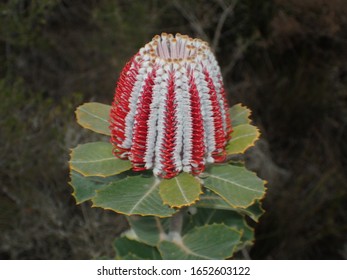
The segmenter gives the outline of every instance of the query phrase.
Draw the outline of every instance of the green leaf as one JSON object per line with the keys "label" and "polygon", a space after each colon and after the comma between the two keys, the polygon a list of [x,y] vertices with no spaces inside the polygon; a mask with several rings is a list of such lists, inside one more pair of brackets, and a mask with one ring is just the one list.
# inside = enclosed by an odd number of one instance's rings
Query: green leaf
{"label": "green leaf", "polygon": [[114,247],[116,252],[116,258],[126,260],[124,259],[131,260],[136,259],[141,260],[139,259],[146,260],[158,260],[162,259],[158,251],[155,247],[149,246],[140,242],[129,239],[125,237],[121,237],[116,239],[114,243]]}
{"label": "green leaf", "polygon": [[223,210],[209,209],[199,208],[196,213],[189,218],[185,220],[184,227],[185,231],[188,231],[195,227],[214,224],[224,224],[235,229],[239,232],[243,230],[244,226],[244,216],[238,213],[233,211]]}
{"label": "green leaf", "polygon": [[149,177],[139,176],[132,176],[116,182],[111,183],[104,188],[98,191],[96,196],[92,200],[94,204],[93,206],[100,207],[120,213],[128,215],[141,215],[146,216],[150,215],[162,217],[167,217],[175,213],[175,210],[163,204],[159,194],[159,180],[153,176]]}
{"label": "green leaf", "polygon": [[195,204],[196,207],[203,208],[207,208],[223,210],[235,210],[235,207],[233,207],[229,204],[223,199],[219,196],[215,194],[208,189],[207,189],[204,194],[200,196],[200,200]]}
{"label": "green leaf", "polygon": [[235,154],[243,153],[244,151],[255,144],[255,143],[258,139],[260,135],[258,128],[249,124],[242,124],[233,128],[233,131],[231,135],[231,139],[228,144],[226,148],[227,153],[228,155]]}
{"label": "green leaf", "polygon": [[254,239],[254,233],[252,228],[248,226],[243,215],[237,212],[233,212],[224,210],[206,209],[199,208],[196,214],[189,219],[185,221],[184,229],[188,230],[195,227],[200,226],[211,224],[220,224],[222,223],[240,232],[241,236],[241,240],[243,244],[239,245],[251,244]]}
{"label": "green leaf", "polygon": [[243,231],[241,241],[236,250],[239,250],[249,245],[253,245],[255,238],[254,229],[247,225],[247,224],[244,220],[243,224],[244,223]]}
{"label": "green leaf", "polygon": [[264,212],[259,201],[255,201],[255,203],[246,208],[242,208],[234,207],[228,203],[221,197],[220,196],[215,194],[208,189],[207,188],[204,194],[200,196],[200,200],[195,204],[196,207],[213,209],[222,210],[236,211],[237,212],[248,216],[256,222],[258,222],[258,221],[260,217]]}
{"label": "green leaf", "polygon": [[237,208],[239,212],[249,216],[251,218],[256,222],[258,222],[260,217],[265,213],[264,209],[263,209],[259,200],[256,200],[255,203],[254,203],[248,207],[244,209],[240,208]]}
{"label": "green leaf", "polygon": [[114,156],[112,152],[113,147],[110,143],[102,142],[93,142],[90,143],[79,145],[76,148],[72,149],[70,162],[70,168],[80,173],[85,176],[96,176],[105,177],[118,174],[124,171],[128,170],[132,167],[130,161],[120,159]]}
{"label": "green leaf", "polygon": [[243,167],[231,165],[216,165],[209,168],[205,173],[209,176],[205,178],[204,177],[205,187],[211,190],[223,198],[228,203],[232,206],[235,207],[247,208],[257,200],[263,197],[265,193],[264,181],[257,177],[255,173],[249,171]]}
{"label": "green leaf", "polygon": [[76,110],[76,114],[77,122],[83,127],[92,130],[92,131],[106,135],[110,135],[109,122],[109,117],[111,106],[94,102],[86,103],[80,106]]}
{"label": "green leaf", "polygon": [[179,260],[188,259],[194,260],[205,259],[207,260],[212,259],[224,259],[232,256],[235,248],[239,243],[241,236],[240,232],[223,224],[215,224],[211,225],[207,225],[200,227],[196,227],[183,236],[182,240],[171,241],[162,241],[158,247],[163,259],[181,259]]}
{"label": "green leaf", "polygon": [[128,219],[131,229],[133,233],[139,241],[152,246],[156,246],[160,241],[167,239],[167,235],[166,232],[168,228],[169,219],[161,219],[157,217],[149,217],[129,216]]}
{"label": "green leaf", "polygon": [[252,228],[248,226],[245,220],[244,216],[239,213],[230,211],[220,210],[202,209],[198,209],[197,213],[193,217],[190,223],[193,225],[186,225],[189,226],[200,226],[208,224],[213,224],[217,223],[218,224],[222,223],[240,232],[241,236],[241,242],[238,246],[243,245],[241,246],[252,244],[254,239],[254,232]]}
{"label": "green leaf", "polygon": [[187,206],[192,204],[199,199],[199,195],[202,193],[201,188],[200,181],[193,176],[185,172],[182,172],[177,176],[171,179],[166,179],[162,180],[159,186],[159,192],[163,202],[171,207],[177,207],[179,208],[183,206]]}
{"label": "green leaf", "polygon": [[230,115],[232,122],[232,126],[235,127],[242,124],[248,124],[252,121],[250,120],[251,110],[246,107],[241,105],[241,104],[237,104],[230,108]]}
{"label": "green leaf", "polygon": [[258,139],[260,135],[258,128],[250,124],[251,120],[250,118],[251,112],[248,108],[239,104],[235,104],[230,110],[230,115],[232,122],[233,131],[231,135],[231,139],[228,144],[226,148],[227,154],[230,155],[244,153],[249,147],[253,146]]}
{"label": "green leaf", "polygon": [[127,254],[121,257],[116,258],[116,259],[123,260],[142,260],[144,259],[140,257],[130,252],[130,253]]}
{"label": "green leaf", "polygon": [[96,195],[96,191],[104,187],[110,183],[110,182],[120,180],[124,178],[124,175],[120,175],[109,177],[104,178],[100,177],[86,177],[74,171],[71,171],[71,181],[68,183],[73,187],[74,191],[72,195],[75,197],[77,205],[91,199]]}

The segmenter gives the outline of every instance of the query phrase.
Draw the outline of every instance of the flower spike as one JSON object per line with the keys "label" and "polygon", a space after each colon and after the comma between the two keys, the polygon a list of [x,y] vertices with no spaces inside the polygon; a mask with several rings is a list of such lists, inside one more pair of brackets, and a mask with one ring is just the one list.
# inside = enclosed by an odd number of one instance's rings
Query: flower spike
{"label": "flower spike", "polygon": [[147,44],[126,64],[121,73],[117,85],[110,115],[111,141],[114,147],[114,153],[117,157],[130,160],[134,171],[152,169],[155,175],[164,178],[172,178],[182,171],[197,175],[204,171],[206,163],[223,162],[226,157],[225,147],[232,131],[227,102],[219,66],[207,43],[199,39],[193,39],[181,34],[174,35],[164,33],[156,36]]}

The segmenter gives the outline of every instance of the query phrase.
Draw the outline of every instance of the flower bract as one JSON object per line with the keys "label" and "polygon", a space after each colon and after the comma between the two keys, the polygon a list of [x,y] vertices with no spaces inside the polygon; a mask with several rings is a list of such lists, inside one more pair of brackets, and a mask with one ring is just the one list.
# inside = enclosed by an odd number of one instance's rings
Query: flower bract
{"label": "flower bract", "polygon": [[174,35],[164,33],[156,36],[133,56],[123,69],[118,80],[110,116],[111,141],[114,146],[114,154],[120,158],[130,160],[135,171],[153,169],[153,173],[157,176],[165,178],[172,178],[182,171],[197,175],[204,171],[206,163],[221,162],[225,160],[226,155],[225,148],[232,131],[225,91],[219,66],[207,43],[199,39],[193,39],[185,35],[178,34]]}

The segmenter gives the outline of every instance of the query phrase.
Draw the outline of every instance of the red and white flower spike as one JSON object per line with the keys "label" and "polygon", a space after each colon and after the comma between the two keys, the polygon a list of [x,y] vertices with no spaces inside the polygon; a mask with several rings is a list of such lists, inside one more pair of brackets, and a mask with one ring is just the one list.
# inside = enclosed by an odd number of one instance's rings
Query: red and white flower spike
{"label": "red and white flower spike", "polygon": [[192,39],[187,36],[178,34],[174,35],[164,33],[154,37],[152,41],[145,45],[125,66],[121,73],[118,81],[110,115],[111,142],[114,146],[114,154],[120,158],[130,160],[135,171],[153,169],[154,175],[165,178],[172,178],[182,171],[189,172],[196,175],[204,171],[206,163],[220,162],[224,161],[226,156],[225,147],[232,131],[224,88],[219,66],[207,43],[199,39]]}

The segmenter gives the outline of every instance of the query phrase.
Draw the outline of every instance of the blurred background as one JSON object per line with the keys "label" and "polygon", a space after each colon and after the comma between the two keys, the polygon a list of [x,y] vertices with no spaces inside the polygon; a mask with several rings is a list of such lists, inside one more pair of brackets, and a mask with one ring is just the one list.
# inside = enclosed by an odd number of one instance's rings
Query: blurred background
{"label": "blurred background", "polygon": [[261,129],[262,139],[247,152],[247,166],[269,182],[267,195],[263,202],[266,212],[256,227],[256,241],[249,255],[255,259],[347,259],[347,251],[347,0],[228,0],[172,1],[158,0],[138,1],[116,0],[9,0],[0,2],[0,259],[82,259],[113,257],[112,240],[128,226],[123,218],[114,213],[90,207],[88,203],[77,206],[70,192],[68,168],[69,150],[78,144],[100,139],[97,135],[82,129],[75,122],[74,109],[82,103],[92,101],[110,104],[113,98],[115,83],[125,62],[156,34],[177,32],[208,41],[214,50],[222,69],[229,100],[231,105],[241,102],[251,108],[253,121]]}

